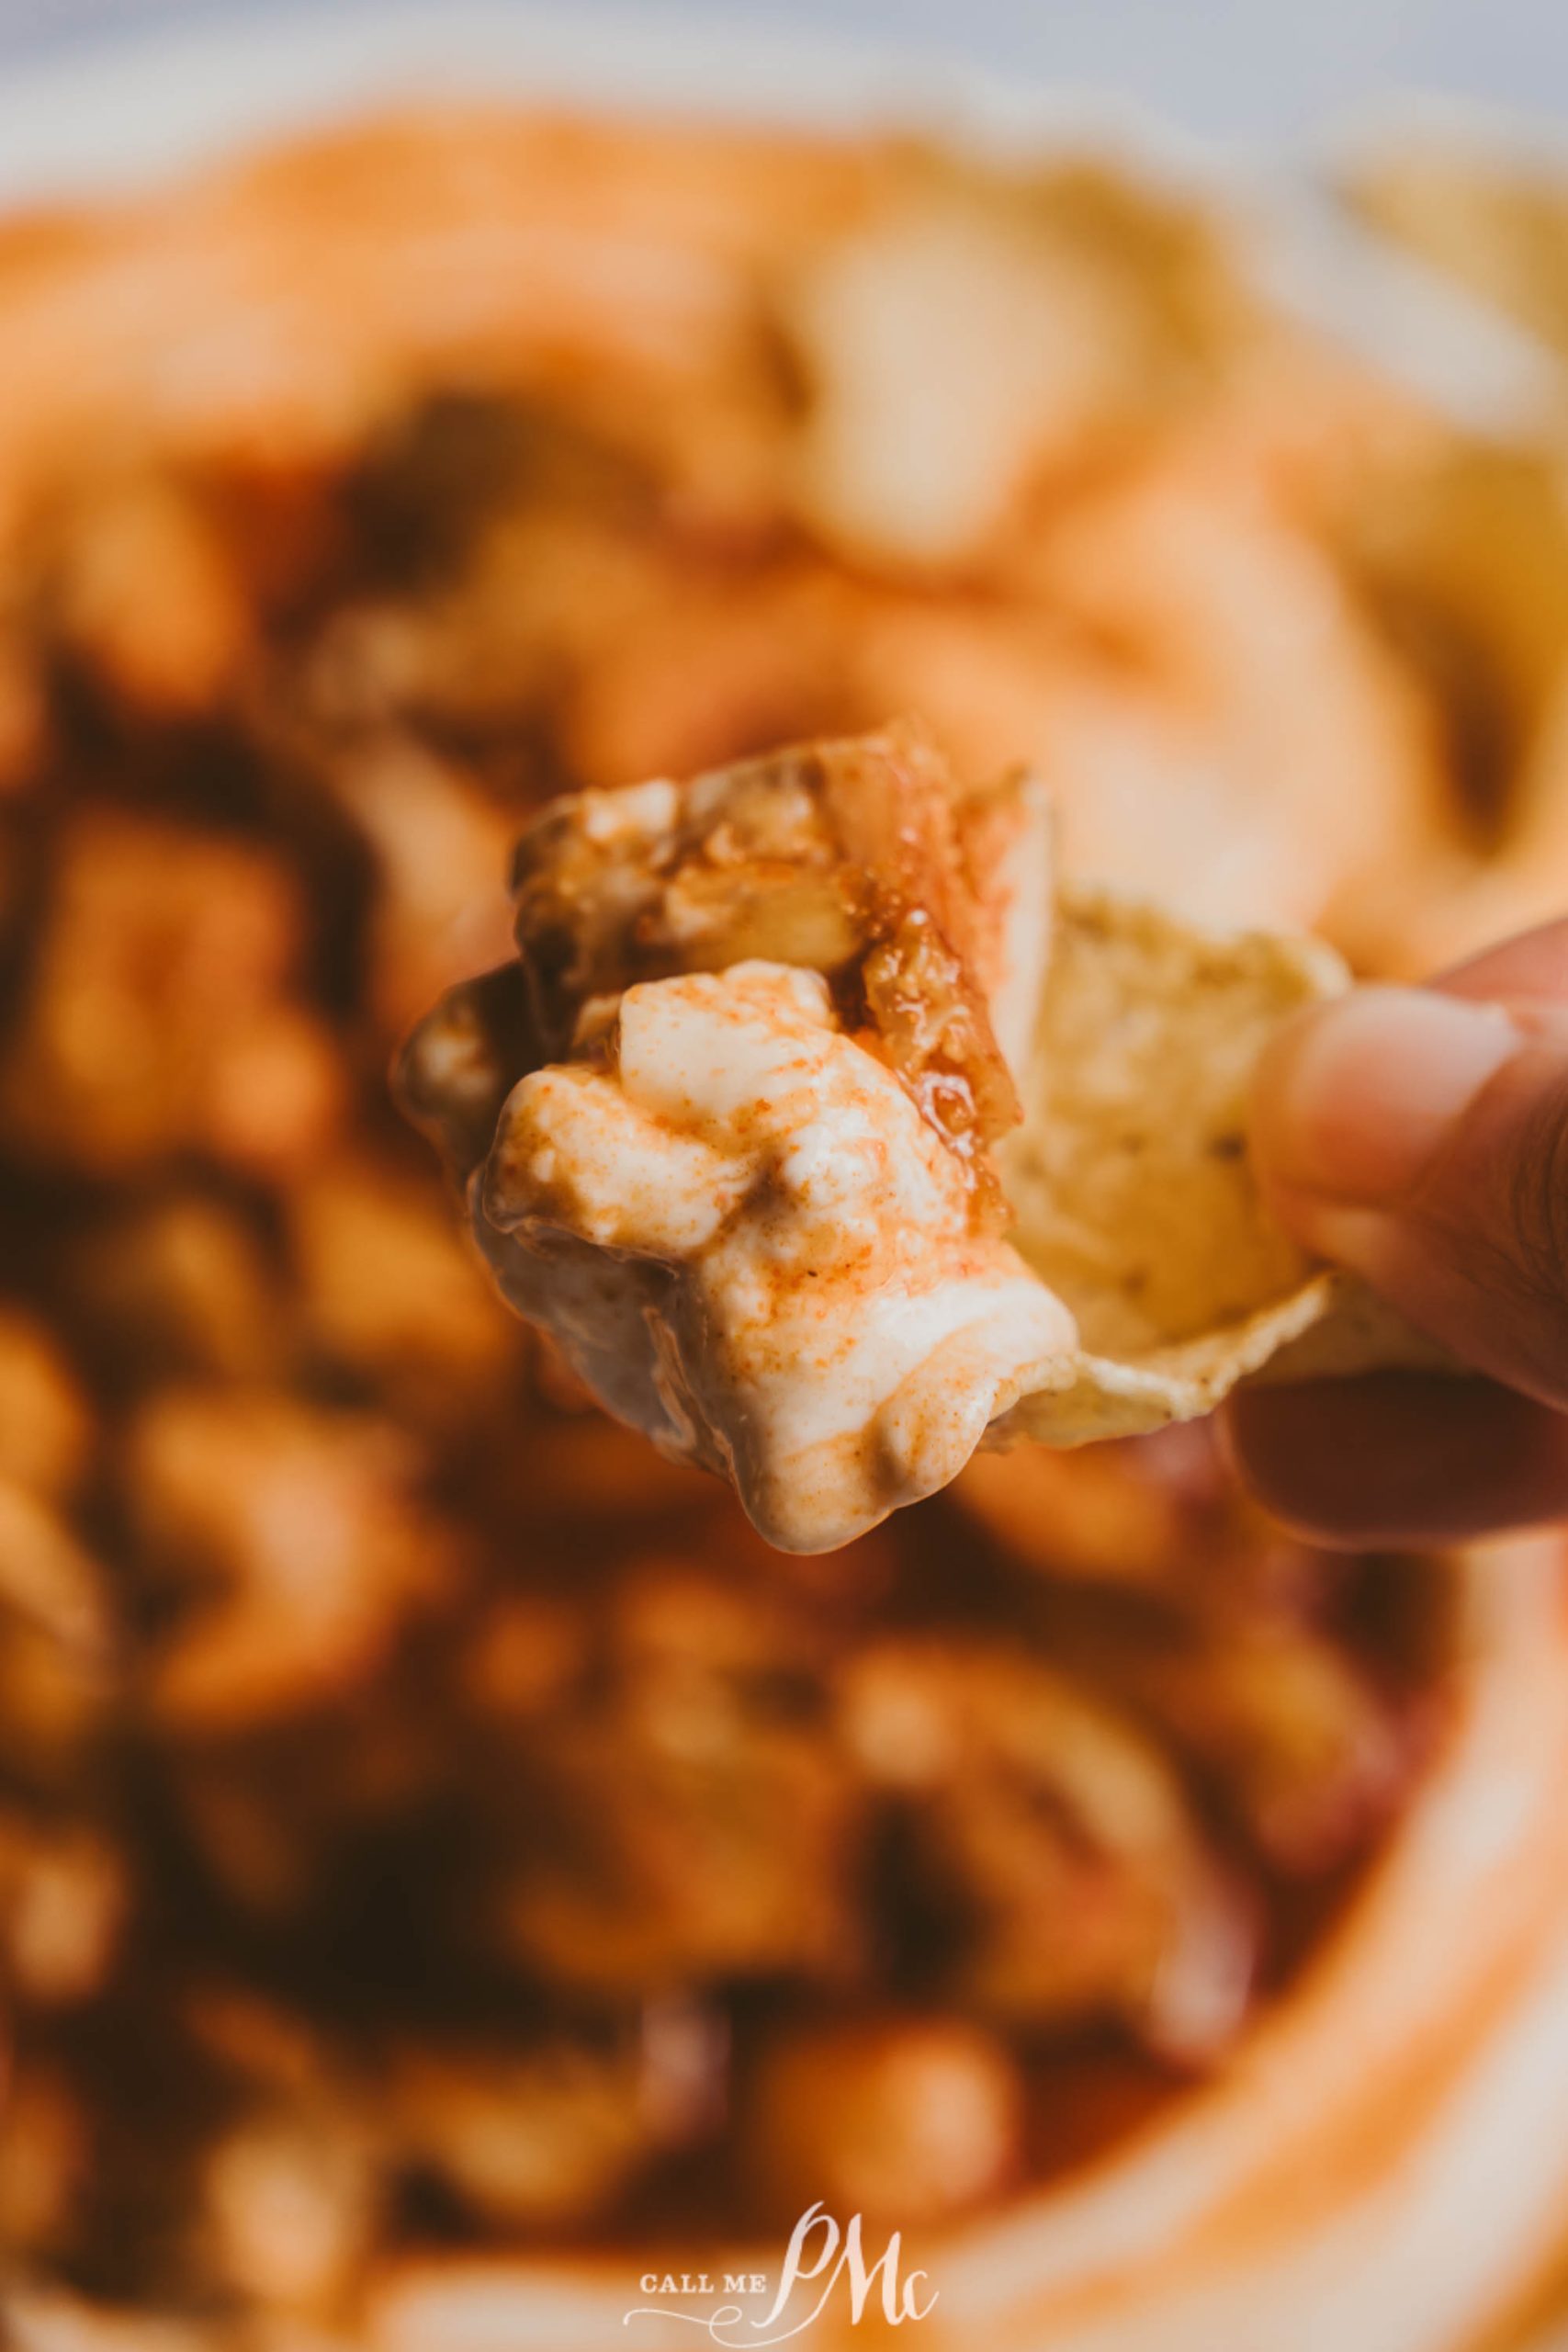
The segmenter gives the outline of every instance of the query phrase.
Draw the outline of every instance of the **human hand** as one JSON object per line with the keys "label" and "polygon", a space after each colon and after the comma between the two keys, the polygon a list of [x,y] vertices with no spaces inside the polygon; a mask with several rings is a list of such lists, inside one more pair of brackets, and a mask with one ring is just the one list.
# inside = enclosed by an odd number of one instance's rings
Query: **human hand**
{"label": "human hand", "polygon": [[1301,1016],[1272,1047],[1258,1076],[1251,1141],[1261,1182],[1278,1215],[1305,1245],[1361,1274],[1410,1319],[1475,1369],[1473,1378],[1400,1374],[1251,1390],[1233,1397],[1224,1414],[1230,1449],[1243,1477],[1276,1513],[1322,1541],[1354,1544],[1435,1544],[1568,1518],[1568,920],[1518,937],[1421,989],[1365,988]]}

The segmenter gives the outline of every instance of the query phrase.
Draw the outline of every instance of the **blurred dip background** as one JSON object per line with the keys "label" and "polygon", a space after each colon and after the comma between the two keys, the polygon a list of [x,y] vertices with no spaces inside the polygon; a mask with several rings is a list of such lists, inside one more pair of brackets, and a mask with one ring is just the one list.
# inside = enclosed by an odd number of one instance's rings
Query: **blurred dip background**
{"label": "blurred dip background", "polygon": [[[1551,2324],[1568,2225],[1568,1623],[1555,1538],[1452,1561],[1328,1557],[1290,1539],[1234,1492],[1202,1430],[1075,1455],[987,1456],[945,1497],[825,1562],[770,1556],[717,1487],[609,1424],[490,1295],[431,1156],[388,1100],[389,1057],[439,991],[508,953],[507,843],[551,792],[691,769],[919,706],[968,775],[1027,756],[1053,781],[1077,861],[1231,920],[1320,926],[1367,971],[1406,974],[1568,903],[1567,20],[1556,3],[809,0],[787,11],[0,4],[0,2339],[27,2352],[597,2352],[694,2340],[690,2317],[622,2323],[649,2273],[768,2271],[812,2198],[908,2233],[942,2297],[909,2352],[1507,2352]],[[804,2340],[825,2352],[859,2340],[840,2312]]]}

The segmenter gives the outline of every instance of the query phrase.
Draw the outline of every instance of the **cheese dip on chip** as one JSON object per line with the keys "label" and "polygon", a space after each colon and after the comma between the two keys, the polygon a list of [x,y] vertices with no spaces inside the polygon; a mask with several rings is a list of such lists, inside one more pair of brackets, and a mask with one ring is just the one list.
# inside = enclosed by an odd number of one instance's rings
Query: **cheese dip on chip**
{"label": "cheese dip on chip", "polygon": [[1146,908],[1052,884],[1049,808],[1027,775],[963,790],[922,732],[904,724],[874,736],[800,747],[691,781],[581,793],[554,803],[520,842],[513,876],[519,961],[511,1052],[498,1043],[476,1127],[473,1067],[451,1075],[460,1036],[485,1060],[483,997],[507,986],[500,975],[453,993],[412,1036],[401,1065],[404,1099],[464,1173],[474,1232],[513,1306],[546,1329],[602,1402],[663,1448],[728,1475],[759,1530],[782,1549],[826,1551],[953,1479],[982,1441],[1073,1444],[1192,1417],[1270,1362],[1304,1372],[1408,1357],[1418,1346],[1340,1278],[1314,1267],[1269,1217],[1247,1165],[1243,1133],[1250,1073],[1272,1029],[1299,1006],[1346,984],[1340,960],[1322,944],[1258,934],[1211,938]]}

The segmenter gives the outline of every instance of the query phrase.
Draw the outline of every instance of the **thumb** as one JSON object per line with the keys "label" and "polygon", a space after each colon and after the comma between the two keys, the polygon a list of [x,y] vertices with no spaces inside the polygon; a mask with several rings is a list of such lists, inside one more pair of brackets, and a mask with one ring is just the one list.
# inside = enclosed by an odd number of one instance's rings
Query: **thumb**
{"label": "thumb", "polygon": [[1438,990],[1368,986],[1303,1014],[1269,1048],[1258,1072],[1252,1128],[1255,1166],[1273,1209],[1307,1247],[1359,1272],[1416,1325],[1496,1379],[1561,1408],[1568,1408],[1568,1001],[1484,1002]]}

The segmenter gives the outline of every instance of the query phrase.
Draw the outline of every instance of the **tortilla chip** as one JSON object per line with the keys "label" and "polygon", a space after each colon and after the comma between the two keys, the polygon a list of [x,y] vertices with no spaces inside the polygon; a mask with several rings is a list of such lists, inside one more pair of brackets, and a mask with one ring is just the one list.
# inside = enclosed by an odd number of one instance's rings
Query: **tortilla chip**
{"label": "tortilla chip", "polygon": [[1025,1436],[1060,1447],[1142,1431],[1207,1412],[1244,1378],[1308,1377],[1441,1358],[1359,1283],[1311,1261],[1270,1217],[1251,1170],[1246,1141],[1248,1095],[1258,1057],[1279,1025],[1303,1006],[1344,990],[1350,977],[1336,953],[1318,941],[1258,933],[1223,938],[1102,891],[1068,888],[1060,897],[1023,1124],[998,1152],[1015,1221],[1010,1238],[1031,1267],[1075,1314],[1082,1351],[1063,1383],[1028,1395],[991,1430],[991,1443]]}

